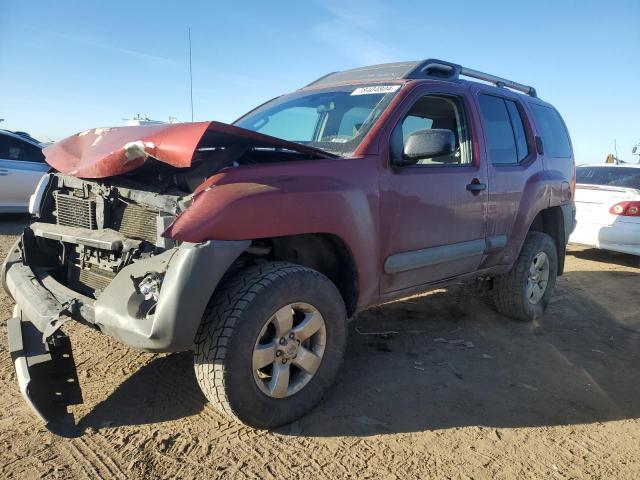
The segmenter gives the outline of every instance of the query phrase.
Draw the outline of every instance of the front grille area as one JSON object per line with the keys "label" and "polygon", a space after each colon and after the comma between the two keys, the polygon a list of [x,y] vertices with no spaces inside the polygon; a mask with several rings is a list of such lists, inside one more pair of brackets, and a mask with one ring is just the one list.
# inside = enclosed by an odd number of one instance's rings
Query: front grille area
{"label": "front grille area", "polygon": [[71,226],[92,229],[96,228],[95,202],[90,199],[80,198],[72,194],[59,192],[55,191],[54,196],[56,205],[57,221],[59,225]]}
{"label": "front grille area", "polygon": [[[155,244],[157,240],[157,220],[158,212],[132,203],[115,200],[110,212],[105,212],[108,227],[121,233],[128,238],[146,241]],[[82,198],[71,193],[55,191],[54,195],[56,207],[57,224],[61,225],[93,229],[97,229],[96,216],[96,203],[94,198]]]}
{"label": "front grille area", "polygon": [[157,240],[157,220],[158,212],[150,210],[135,204],[125,204],[121,207],[112,212],[111,224],[111,228],[121,233],[127,237],[146,241],[155,244]]}
{"label": "front grille area", "polygon": [[107,228],[117,231],[128,239],[145,241],[152,245],[131,243],[136,250],[132,253],[129,249],[125,252],[102,250],[80,244],[68,244],[62,251],[64,267],[60,273],[61,279],[72,290],[95,298],[106,289],[121,268],[132,261],[132,255],[137,256],[140,251],[153,251],[157,242],[159,211],[148,208],[113,195],[103,199],[96,196],[93,192],[79,189],[65,189],[53,191],[56,221],[60,225],[96,230]]}

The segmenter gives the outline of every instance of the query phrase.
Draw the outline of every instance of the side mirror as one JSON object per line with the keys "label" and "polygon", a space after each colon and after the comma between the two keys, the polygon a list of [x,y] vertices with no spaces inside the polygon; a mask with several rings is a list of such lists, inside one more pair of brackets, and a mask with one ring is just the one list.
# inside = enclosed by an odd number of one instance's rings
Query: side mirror
{"label": "side mirror", "polygon": [[455,137],[452,131],[447,129],[427,129],[416,131],[409,135],[405,143],[402,158],[393,163],[400,165],[411,165],[417,163],[420,159],[437,157],[438,156],[448,154],[454,151],[455,141]]}

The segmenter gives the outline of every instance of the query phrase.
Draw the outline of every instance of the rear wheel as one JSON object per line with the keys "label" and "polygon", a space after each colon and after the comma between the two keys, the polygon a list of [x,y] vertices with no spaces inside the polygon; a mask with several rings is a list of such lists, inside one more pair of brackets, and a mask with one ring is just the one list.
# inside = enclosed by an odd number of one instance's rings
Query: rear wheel
{"label": "rear wheel", "polygon": [[215,408],[230,417],[254,427],[265,428],[273,427],[293,421],[306,413],[315,406],[332,383],[338,371],[346,344],[346,315],[343,300],[334,284],[319,272],[301,266],[280,262],[273,262],[250,268],[227,278],[213,296],[196,338],[194,359],[196,375],[202,391]]}
{"label": "rear wheel", "polygon": [[552,238],[545,233],[533,231],[528,233],[521,252],[517,260],[509,272],[494,279],[494,298],[497,309],[502,313],[515,319],[523,321],[530,321],[540,317],[544,314],[554,289],[557,277],[558,265],[556,246]]}

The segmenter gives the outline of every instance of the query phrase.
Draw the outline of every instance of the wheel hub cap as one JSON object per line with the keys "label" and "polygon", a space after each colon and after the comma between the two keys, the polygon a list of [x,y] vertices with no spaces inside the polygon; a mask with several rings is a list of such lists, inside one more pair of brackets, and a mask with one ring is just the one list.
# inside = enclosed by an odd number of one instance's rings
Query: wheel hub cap
{"label": "wheel hub cap", "polygon": [[294,394],[307,385],[317,372],[324,354],[326,341],[326,329],[324,319],[318,310],[310,304],[302,303],[294,303],[281,308],[267,320],[260,333],[254,347],[252,359],[253,376],[256,384],[264,394],[274,398],[283,398]]}
{"label": "wheel hub cap", "polygon": [[527,280],[526,291],[526,295],[529,302],[536,305],[543,297],[547,287],[548,283],[550,268],[548,256],[545,252],[539,252],[533,259],[531,263]]}
{"label": "wheel hub cap", "polygon": [[297,341],[287,341],[284,346],[280,350],[285,359],[289,360],[294,358],[297,356],[298,348],[300,342],[296,340]]}

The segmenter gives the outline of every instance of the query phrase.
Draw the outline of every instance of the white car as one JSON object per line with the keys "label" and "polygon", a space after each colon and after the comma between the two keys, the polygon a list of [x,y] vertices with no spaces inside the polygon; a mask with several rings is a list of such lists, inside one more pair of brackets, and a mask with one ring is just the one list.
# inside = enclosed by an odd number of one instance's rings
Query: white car
{"label": "white car", "polygon": [[619,165],[602,164],[576,167],[576,190],[575,197],[577,225],[569,240],[570,242],[618,252],[626,253],[640,256],[640,164],[623,164]]}
{"label": "white car", "polygon": [[41,145],[26,134],[20,134],[0,129],[0,213],[8,213],[27,212],[30,197],[39,181],[51,167],[45,163]]}

